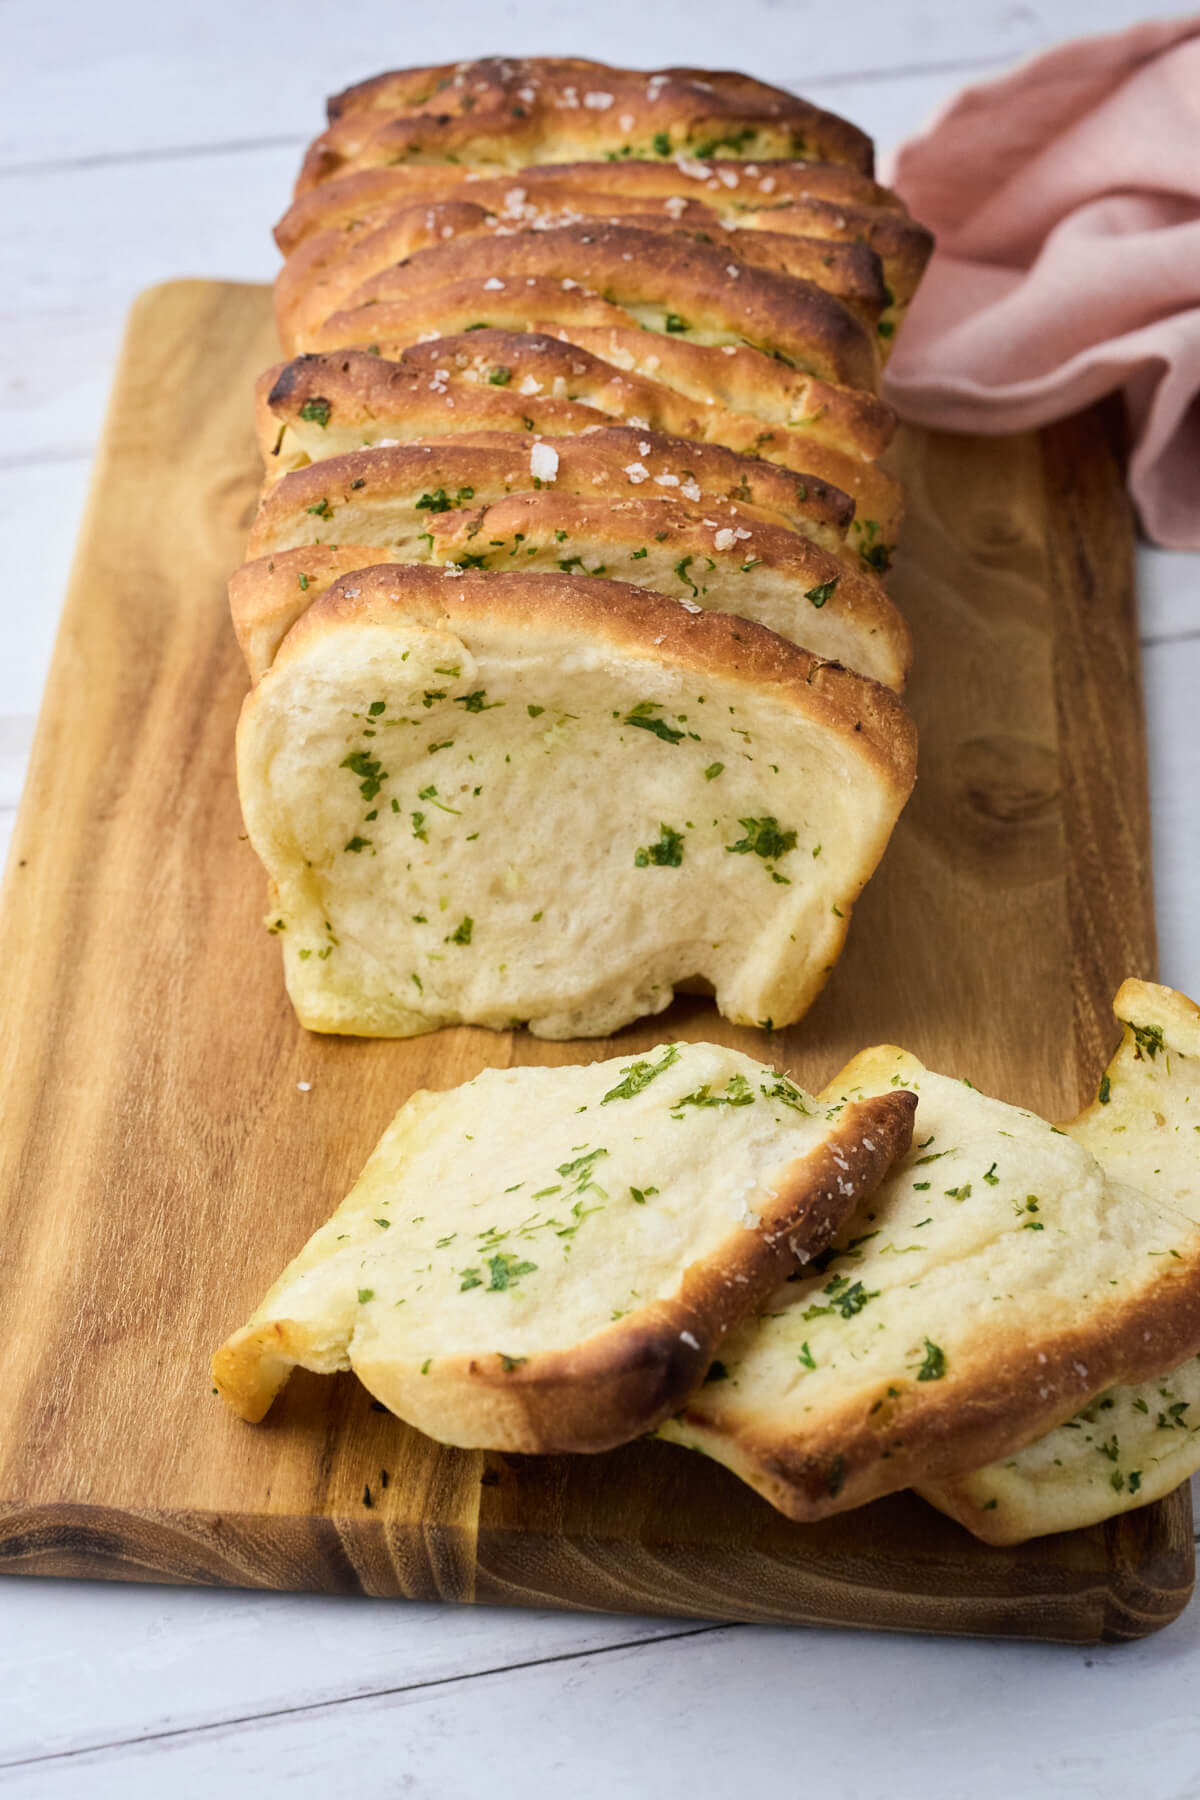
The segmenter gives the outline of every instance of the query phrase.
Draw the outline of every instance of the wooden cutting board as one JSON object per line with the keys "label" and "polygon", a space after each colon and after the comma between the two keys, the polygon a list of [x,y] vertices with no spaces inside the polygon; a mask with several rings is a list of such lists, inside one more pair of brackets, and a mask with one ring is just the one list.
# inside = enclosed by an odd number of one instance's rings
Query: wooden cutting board
{"label": "wooden cutting board", "polygon": [[1145,1635],[1175,1617],[1192,1591],[1191,1513],[1182,1494],[1099,1528],[1005,1550],[988,1548],[908,1495],[805,1528],[788,1522],[719,1467],[663,1443],[636,1444],[604,1457],[540,1459],[446,1450],[375,1409],[355,1379],[297,1376],[262,1427],[239,1423],[209,1391],[208,1356],[345,1192],[393,1111],[417,1085],[450,1086],[488,1067],[632,1054],[671,1035],[715,1038],[776,1060],[814,1087],[864,1044],[890,1039],[1002,1096],[1061,1118],[1093,1087],[1115,1036],[1108,1002],[1124,974],[1154,975],[1146,781],[1128,511],[1106,416],[1095,411],[1045,433],[995,440],[906,433],[897,449],[911,513],[892,588],[917,641],[911,704],[921,731],[921,779],[880,872],[857,910],[846,955],[809,1018],[773,1039],[725,1024],[699,999],[611,1040],[563,1046],[465,1028],[398,1043],[312,1038],[297,1027],[284,996],[277,947],[263,930],[264,878],[240,831],[231,737],[246,682],[226,617],[223,581],[239,559],[259,483],[249,415],[252,377],[275,356],[265,289],[189,281],[149,292],[134,309],[54,660],[4,891],[0,947],[5,999],[0,1064],[0,1567],[16,1571],[1089,1641]]}

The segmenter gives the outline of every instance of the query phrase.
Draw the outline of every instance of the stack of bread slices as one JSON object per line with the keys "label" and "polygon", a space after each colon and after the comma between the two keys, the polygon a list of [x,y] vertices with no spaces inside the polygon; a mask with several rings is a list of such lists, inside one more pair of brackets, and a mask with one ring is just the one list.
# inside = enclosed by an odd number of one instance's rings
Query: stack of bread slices
{"label": "stack of bread slices", "polygon": [[698,985],[735,1021],[782,1026],[804,1013],[837,958],[853,902],[877,863],[915,777],[915,734],[899,697],[910,664],[909,632],[883,586],[902,511],[898,483],[878,465],[894,421],[877,393],[879,372],[930,251],[930,237],[871,176],[872,144],[850,124],[749,77],[675,69],[647,75],[571,59],[494,60],[385,74],[337,97],[279,229],[278,327],[289,360],[261,379],[257,418],[268,481],[244,565],[230,584],[234,623],[254,681],[239,732],[239,777],[248,830],[272,880],[271,918],[300,1020],[318,1030],[402,1036],[461,1021],[564,1037],[604,1034]]}

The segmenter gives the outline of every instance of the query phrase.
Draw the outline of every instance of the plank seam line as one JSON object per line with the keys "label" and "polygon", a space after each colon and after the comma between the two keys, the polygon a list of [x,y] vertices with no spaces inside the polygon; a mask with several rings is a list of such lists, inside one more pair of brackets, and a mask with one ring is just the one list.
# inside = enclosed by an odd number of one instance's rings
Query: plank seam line
{"label": "plank seam line", "polygon": [[277,1719],[329,1712],[336,1707],[352,1705],[560,1663],[566,1663],[627,1650],[636,1650],[674,1641],[744,1629],[738,1622],[721,1622],[644,1638],[560,1653],[382,1689],[337,1696],[303,1705],[276,1707],[264,1711],[91,1744],[67,1750],[0,1761],[0,1772],[63,1762],[180,1738],[193,1738],[245,1725],[253,1725]]}
{"label": "plank seam line", "polygon": [[1144,636],[1140,639],[1143,648],[1151,648],[1173,643],[1196,641],[1200,640],[1200,629],[1188,629],[1175,632],[1167,632],[1160,635],[1150,635]]}
{"label": "plank seam line", "polygon": [[42,449],[23,452],[0,453],[0,470],[20,470],[25,468],[46,466],[71,461],[89,460],[95,455],[96,445],[60,446],[49,446]]}
{"label": "plank seam line", "polygon": [[948,74],[1008,66],[1028,55],[1036,54],[1038,45],[1010,51],[990,53],[984,56],[956,58],[945,61],[933,61],[896,67],[850,70],[799,79],[784,77],[780,85],[802,96],[826,86],[860,83],[884,83],[929,75]]}
{"label": "plank seam line", "polygon": [[100,152],[35,162],[0,164],[0,180],[83,171],[97,168],[210,157],[304,146],[309,142],[309,134],[287,133],[259,139],[244,139],[193,145],[170,145],[127,151]]}

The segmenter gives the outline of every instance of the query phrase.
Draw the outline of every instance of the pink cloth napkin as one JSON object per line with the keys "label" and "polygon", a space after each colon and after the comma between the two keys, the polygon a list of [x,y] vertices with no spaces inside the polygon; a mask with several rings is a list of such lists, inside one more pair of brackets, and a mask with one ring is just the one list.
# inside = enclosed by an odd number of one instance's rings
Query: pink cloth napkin
{"label": "pink cloth napkin", "polygon": [[1147,536],[1170,548],[1200,548],[1200,15],[1065,44],[998,80],[967,89],[896,153],[885,177],[937,237],[939,245],[897,343],[887,376],[887,395],[904,418],[944,429],[997,434],[1037,426],[1122,388],[1131,420],[1130,486]]}

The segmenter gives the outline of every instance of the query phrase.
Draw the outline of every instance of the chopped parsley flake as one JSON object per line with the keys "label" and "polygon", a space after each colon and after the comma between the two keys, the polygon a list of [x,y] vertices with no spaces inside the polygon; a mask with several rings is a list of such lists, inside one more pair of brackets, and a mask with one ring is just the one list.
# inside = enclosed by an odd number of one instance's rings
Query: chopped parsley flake
{"label": "chopped parsley flake", "polygon": [[649,731],[667,743],[678,744],[686,734],[670,725],[667,721],[653,716],[659,709],[654,703],[640,702],[623,719],[624,724]]}
{"label": "chopped parsley flake", "polygon": [[673,1111],[689,1105],[704,1108],[723,1106],[742,1107],[754,1103],[756,1097],[746,1077],[740,1074],[734,1074],[728,1079],[724,1091],[715,1095],[710,1092],[710,1084],[706,1083],[691,1093],[680,1098],[674,1103]]}
{"label": "chopped parsley flake", "polygon": [[684,842],[682,834],[663,822],[660,826],[660,838],[656,843],[639,849],[635,852],[634,863],[637,867],[655,866],[676,868],[682,866]]}
{"label": "chopped parsley flake", "polygon": [[452,498],[442,486],[431,492],[423,493],[415,503],[416,510],[426,510],[432,513],[441,513],[462,505],[465,501],[474,497],[474,487],[465,486],[459,489]]}
{"label": "chopped parsley flake", "polygon": [[839,577],[833,577],[832,579],[805,592],[805,597],[816,608],[820,610],[832,596],[838,584]]}
{"label": "chopped parsley flake", "polygon": [[621,1070],[623,1079],[603,1096],[601,1104],[632,1097],[644,1090],[654,1079],[679,1060],[680,1052],[677,1045],[668,1045],[657,1063],[641,1059]]}
{"label": "chopped parsley flake", "polygon": [[728,853],[741,854],[753,853],[766,860],[775,860],[792,850],[797,842],[796,830],[783,830],[774,816],[768,815],[761,818],[740,818],[739,821],[746,835],[734,843],[725,847]]}

